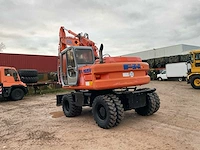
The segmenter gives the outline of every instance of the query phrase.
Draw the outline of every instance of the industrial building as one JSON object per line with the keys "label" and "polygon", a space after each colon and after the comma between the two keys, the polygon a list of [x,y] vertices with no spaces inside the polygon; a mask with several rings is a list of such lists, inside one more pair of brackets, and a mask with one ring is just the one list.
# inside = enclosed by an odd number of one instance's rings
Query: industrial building
{"label": "industrial building", "polygon": [[183,55],[187,55],[191,50],[200,49],[200,46],[196,46],[183,44],[178,44],[180,45],[175,45],[166,47],[158,48],[154,48],[152,49],[139,52],[132,53],[124,55],[125,56],[137,56],[141,58],[143,60],[147,60],[157,58],[167,57],[174,56]]}
{"label": "industrial building", "polygon": [[1,53],[0,54],[0,66],[4,66],[15,67],[17,70],[22,69],[36,69],[39,73],[43,73],[56,72],[57,70],[57,56],[53,56],[37,55],[33,55],[19,54]]}

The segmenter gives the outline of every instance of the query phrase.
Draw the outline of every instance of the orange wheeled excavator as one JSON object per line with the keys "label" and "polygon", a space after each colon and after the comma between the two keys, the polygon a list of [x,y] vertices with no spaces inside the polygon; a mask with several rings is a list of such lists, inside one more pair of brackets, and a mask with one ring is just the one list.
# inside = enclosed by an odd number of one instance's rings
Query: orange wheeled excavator
{"label": "orange wheeled excavator", "polygon": [[[99,127],[106,129],[108,129],[118,125],[122,120],[124,116],[124,111],[130,110],[134,109],[139,115],[146,116],[152,115],[153,113],[157,112],[160,106],[160,99],[156,92],[156,89],[144,88],[139,89],[136,87],[150,82],[150,78],[147,73],[149,69],[149,65],[141,60],[139,57],[111,57],[108,55],[104,57],[102,53],[103,49],[103,44],[101,44],[99,51],[94,42],[89,39],[89,35],[87,33],[83,34],[77,34],[61,26],[59,36],[60,40],[58,52],[59,52],[58,67],[58,78],[64,89],[70,89],[75,91],[67,94],[57,95],[57,106],[61,106],[66,117],[74,117],[81,114],[83,106],[91,106],[94,119]],[[70,36],[66,36],[66,32],[70,34]]]}

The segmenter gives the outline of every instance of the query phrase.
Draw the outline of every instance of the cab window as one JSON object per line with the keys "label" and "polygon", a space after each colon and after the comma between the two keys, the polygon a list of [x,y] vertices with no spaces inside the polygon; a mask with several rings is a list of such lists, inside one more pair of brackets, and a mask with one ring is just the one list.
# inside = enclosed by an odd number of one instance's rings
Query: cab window
{"label": "cab window", "polygon": [[72,50],[68,50],[67,53],[67,65],[73,67],[75,67],[75,63],[74,59],[73,52]]}
{"label": "cab window", "polygon": [[75,66],[75,60],[74,59],[73,50],[71,49],[67,51],[67,68],[68,72],[67,70],[69,76],[72,77],[76,77]]}
{"label": "cab window", "polygon": [[163,70],[159,73],[162,74],[166,74],[166,70]]}
{"label": "cab window", "polygon": [[19,81],[17,73],[14,69],[4,69],[5,75],[5,76],[9,76],[13,77],[15,81]]}
{"label": "cab window", "polygon": [[196,53],[195,56],[195,60],[200,60],[200,53]]}
{"label": "cab window", "polygon": [[77,64],[93,64],[94,62],[93,53],[91,49],[76,49],[75,52],[76,60]]}

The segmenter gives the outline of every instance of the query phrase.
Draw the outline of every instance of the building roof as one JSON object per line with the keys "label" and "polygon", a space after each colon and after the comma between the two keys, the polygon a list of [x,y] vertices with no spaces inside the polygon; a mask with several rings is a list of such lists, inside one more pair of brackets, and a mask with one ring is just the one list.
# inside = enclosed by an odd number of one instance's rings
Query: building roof
{"label": "building roof", "polygon": [[175,45],[159,48],[154,49],[156,48],[154,48],[152,49],[139,52],[132,53],[124,55],[125,56],[136,56],[141,57],[141,59],[145,60],[155,58],[166,57],[178,55],[182,55],[189,54],[189,51],[197,49],[200,49],[200,46],[189,45],[183,44],[177,44],[179,45]]}

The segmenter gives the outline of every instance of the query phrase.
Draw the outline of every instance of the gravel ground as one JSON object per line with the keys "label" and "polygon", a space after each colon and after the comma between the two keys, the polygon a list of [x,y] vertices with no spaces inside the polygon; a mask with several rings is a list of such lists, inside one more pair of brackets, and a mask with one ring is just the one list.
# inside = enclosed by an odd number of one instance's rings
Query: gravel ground
{"label": "gravel ground", "polygon": [[133,110],[125,112],[125,117],[121,123],[117,127],[107,130],[99,128],[93,119],[91,112],[91,108],[87,107],[84,108],[81,116],[71,118],[67,118],[63,115],[62,108],[56,106],[56,101],[55,94],[51,94],[36,96],[28,96],[20,101],[4,101],[0,102],[0,149],[5,150],[9,149],[12,150],[18,149],[23,150],[48,150],[65,149],[69,150],[73,149],[100,150],[115,150],[119,149],[128,150],[193,150],[200,150],[200,90],[196,90],[184,82],[162,81],[153,81],[144,87],[156,88],[161,101],[161,106],[157,113],[151,116],[145,117],[137,115]]}

